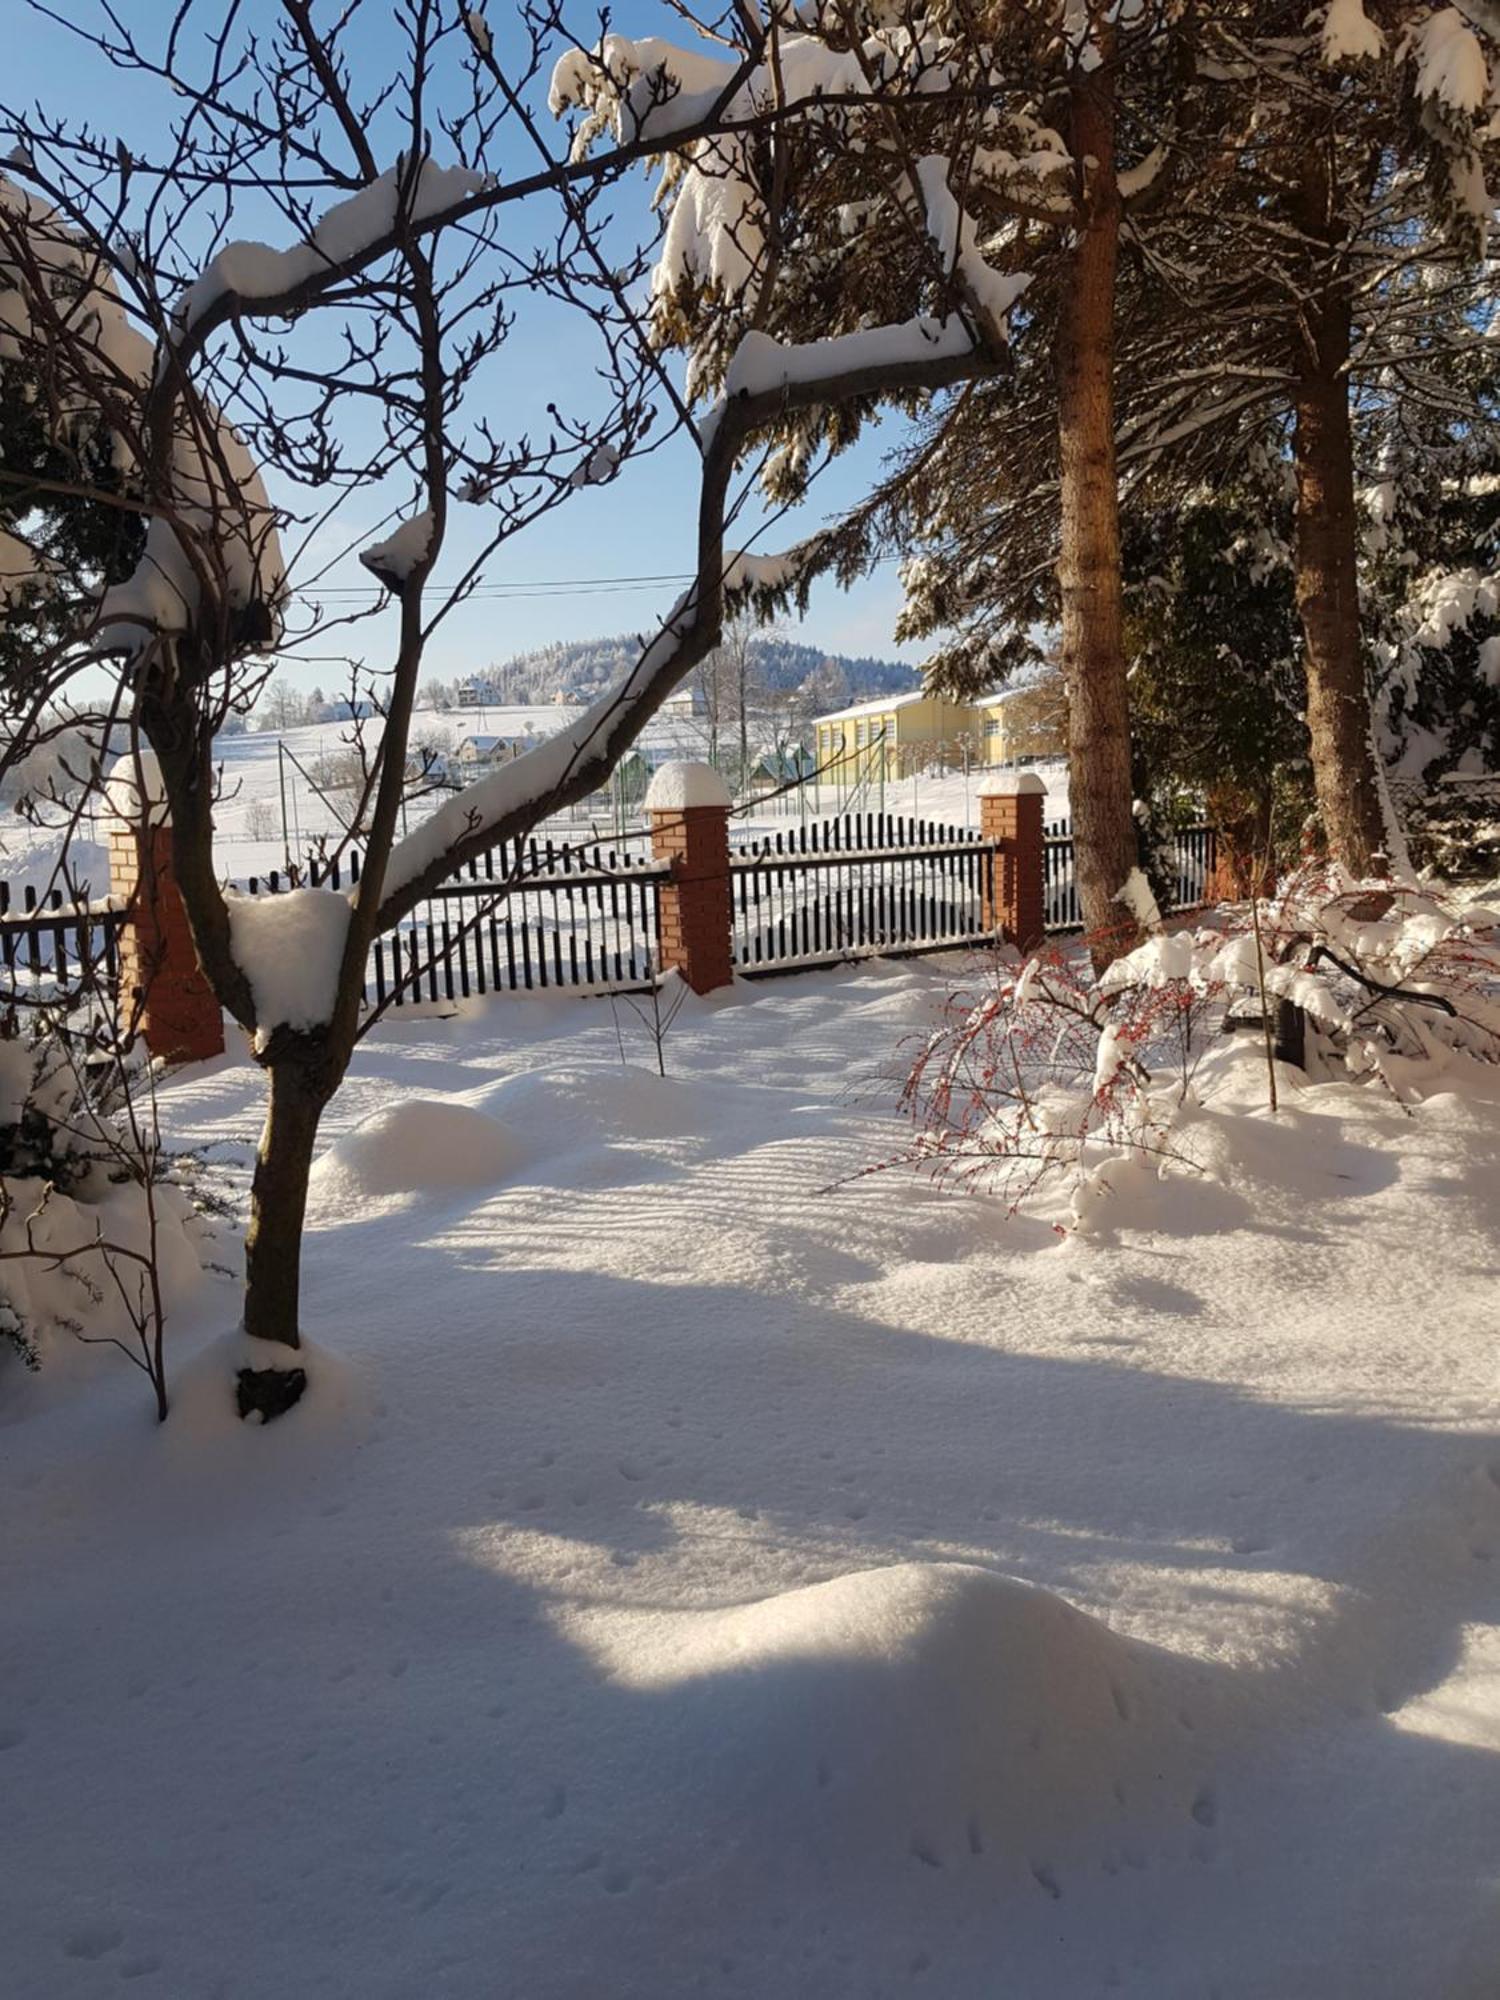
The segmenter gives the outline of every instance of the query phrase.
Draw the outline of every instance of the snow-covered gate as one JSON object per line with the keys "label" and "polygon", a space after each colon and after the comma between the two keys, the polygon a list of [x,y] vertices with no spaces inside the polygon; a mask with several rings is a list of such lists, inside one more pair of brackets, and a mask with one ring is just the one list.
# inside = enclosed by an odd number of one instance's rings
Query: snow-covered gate
{"label": "snow-covered gate", "polygon": [[858,813],[769,835],[738,848],[730,858],[734,964],[747,974],[873,955],[908,955],[992,941],[985,910],[989,870],[997,845],[977,831],[881,813]]}

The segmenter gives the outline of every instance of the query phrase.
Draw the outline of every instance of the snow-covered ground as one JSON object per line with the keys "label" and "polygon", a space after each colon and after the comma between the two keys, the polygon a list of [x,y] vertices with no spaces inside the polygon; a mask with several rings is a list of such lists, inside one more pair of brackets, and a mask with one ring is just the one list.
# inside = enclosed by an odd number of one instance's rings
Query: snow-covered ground
{"label": "snow-covered ground", "polygon": [[[58,1348],[40,1377],[0,1377],[4,1988],[29,2000],[114,1995],[561,2000],[874,1996],[1474,2000],[1495,1993],[1500,1951],[1500,1468],[1495,1297],[1500,1267],[1500,1101],[1476,1079],[1408,1114],[1372,1090],[1326,1085],[1235,1129],[1228,1182],[1186,1182],[1120,1211],[1117,1239],[1080,1242],[890,1173],[818,1191],[896,1146],[890,1069],[961,968],[934,960],[760,983],[683,1009],[659,1079],[638,1025],[599,1002],[518,998],[379,1030],[329,1113],[311,1209],[306,1324],[318,1345],[309,1400],[266,1432],[236,1425],[226,1397],[234,1283],[211,1277],[171,1332],[175,1414],[158,1432],[141,1381],[108,1351]],[[210,1148],[242,1185],[259,1124],[259,1077],[231,1056],[176,1076],[163,1097],[172,1136]]]}

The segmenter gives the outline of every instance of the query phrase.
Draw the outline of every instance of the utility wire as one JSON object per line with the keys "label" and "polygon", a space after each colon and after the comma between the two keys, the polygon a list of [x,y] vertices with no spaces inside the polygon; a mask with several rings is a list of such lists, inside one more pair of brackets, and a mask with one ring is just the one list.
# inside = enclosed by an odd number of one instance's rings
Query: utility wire
{"label": "utility wire", "polygon": [[[693,581],[693,573],[663,573],[654,575],[567,578],[479,584],[465,594],[465,600],[540,597],[564,594],[574,595],[611,594],[653,589],[664,584],[684,584]],[[331,586],[292,593],[306,599],[362,598],[369,595],[369,586]],[[899,560],[894,555],[876,558],[877,565]]]}

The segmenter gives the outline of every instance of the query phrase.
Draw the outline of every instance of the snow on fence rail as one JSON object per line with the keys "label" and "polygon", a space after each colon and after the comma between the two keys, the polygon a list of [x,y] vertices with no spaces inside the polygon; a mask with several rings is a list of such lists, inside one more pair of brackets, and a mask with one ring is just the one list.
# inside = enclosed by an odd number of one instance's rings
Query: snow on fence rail
{"label": "snow on fence rail", "polygon": [[0,1003],[41,1001],[83,986],[94,972],[113,982],[118,974],[118,941],[126,917],[122,908],[107,902],[66,899],[61,888],[40,899],[33,885],[23,888],[21,910],[13,910],[10,884],[0,881]]}
{"label": "snow on fence rail", "polygon": [[[1045,928],[1050,933],[1065,932],[1084,928],[1074,872],[1074,846],[1070,820],[1060,820],[1045,826],[1043,848]],[[1171,910],[1184,911],[1202,906],[1207,899],[1207,887],[1215,862],[1215,834],[1211,825],[1199,824],[1177,830],[1173,840],[1171,888]]]}
{"label": "snow on fence rail", "polygon": [[747,974],[879,954],[908,955],[989,942],[985,911],[990,863],[997,847],[976,831],[878,813],[858,813],[777,833],[733,852],[730,862],[734,963]]}

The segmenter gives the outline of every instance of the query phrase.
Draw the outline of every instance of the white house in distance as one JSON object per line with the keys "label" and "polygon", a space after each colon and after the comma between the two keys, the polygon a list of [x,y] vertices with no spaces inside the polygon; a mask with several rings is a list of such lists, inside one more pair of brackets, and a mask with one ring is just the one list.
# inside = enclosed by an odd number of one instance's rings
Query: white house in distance
{"label": "white house in distance", "polygon": [[703,692],[696,684],[690,682],[669,694],[661,705],[660,714],[665,717],[685,719],[706,715],[706,703]]}
{"label": "white house in distance", "polygon": [[453,761],[466,778],[511,761],[534,744],[534,737],[481,733],[464,736],[453,754]]}
{"label": "white house in distance", "polygon": [[495,682],[486,676],[475,674],[457,683],[456,696],[458,706],[464,708],[484,708],[502,705],[503,697]]}

